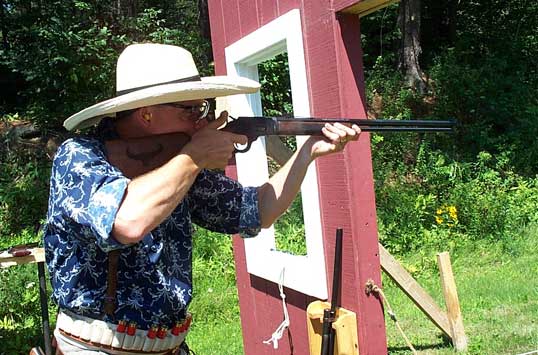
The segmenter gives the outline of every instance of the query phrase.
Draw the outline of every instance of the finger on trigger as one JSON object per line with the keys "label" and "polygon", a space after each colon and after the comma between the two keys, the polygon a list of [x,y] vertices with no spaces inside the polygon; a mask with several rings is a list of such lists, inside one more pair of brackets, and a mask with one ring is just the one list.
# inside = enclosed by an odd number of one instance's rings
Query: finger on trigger
{"label": "finger on trigger", "polygon": [[234,144],[237,144],[244,145],[248,143],[248,139],[247,136],[239,134],[232,134],[232,140]]}
{"label": "finger on trigger", "polygon": [[219,117],[209,123],[208,126],[215,129],[222,128],[220,127],[224,126],[227,121],[228,117],[228,112],[226,111],[222,111],[219,116]]}

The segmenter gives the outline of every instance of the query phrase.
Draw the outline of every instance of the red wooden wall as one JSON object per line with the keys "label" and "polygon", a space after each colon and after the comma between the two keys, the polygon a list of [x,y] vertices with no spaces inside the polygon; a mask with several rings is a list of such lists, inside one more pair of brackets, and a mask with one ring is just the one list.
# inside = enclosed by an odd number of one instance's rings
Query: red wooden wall
{"label": "red wooden wall", "polygon": [[[209,8],[213,50],[217,76],[226,74],[224,48],[291,9],[300,8],[312,114],[321,117],[366,117],[359,20],[357,16],[338,13],[333,11],[354,4],[352,0],[313,0],[309,1],[287,0],[209,0]],[[328,285],[332,285],[332,272],[335,230],[339,227],[344,229],[343,273],[342,306],[357,313],[360,354],[380,355],[387,352],[384,318],[381,303],[377,298],[365,294],[365,284],[370,279],[381,286],[372,170],[368,134],[364,133],[358,142],[350,143],[343,153],[318,159],[316,165],[320,189],[320,199]],[[280,342],[278,351],[263,343],[283,320],[282,307],[277,285],[247,273],[244,244],[240,238],[234,237],[234,248],[238,287],[245,354],[309,354],[305,308],[314,299],[291,289],[285,289],[291,325]],[[233,164],[227,170],[228,175],[237,177]]]}

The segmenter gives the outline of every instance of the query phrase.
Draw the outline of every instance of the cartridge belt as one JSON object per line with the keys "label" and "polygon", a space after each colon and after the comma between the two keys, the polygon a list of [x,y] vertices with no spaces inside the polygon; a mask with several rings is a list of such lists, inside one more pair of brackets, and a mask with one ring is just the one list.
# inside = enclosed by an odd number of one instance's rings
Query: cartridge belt
{"label": "cartridge belt", "polygon": [[157,327],[155,326],[148,330],[137,329],[135,325],[126,323],[122,321],[116,324],[81,316],[65,310],[60,310],[57,320],[57,327],[61,334],[75,341],[91,347],[98,348],[108,351],[115,351],[154,354],[170,354],[182,344],[188,332],[192,317],[188,314],[184,322],[178,324],[170,330],[164,327]]}

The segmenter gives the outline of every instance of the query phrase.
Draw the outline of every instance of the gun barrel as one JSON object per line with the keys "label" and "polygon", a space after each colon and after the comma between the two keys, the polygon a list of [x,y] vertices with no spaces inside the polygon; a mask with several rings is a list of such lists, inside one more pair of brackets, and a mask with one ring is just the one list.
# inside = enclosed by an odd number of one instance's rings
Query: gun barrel
{"label": "gun barrel", "polygon": [[274,118],[269,118],[276,123],[278,135],[322,135],[321,128],[327,123],[339,123],[347,125],[357,124],[363,132],[453,132],[456,122],[452,120],[408,120],[386,119],[336,119],[332,118],[328,119],[310,118]]}
{"label": "gun barrel", "polygon": [[334,265],[333,272],[333,277],[331,305],[331,312],[336,312],[336,308],[338,307],[339,296],[341,287],[342,259],[342,248],[343,228],[337,228],[336,232],[335,247]]}

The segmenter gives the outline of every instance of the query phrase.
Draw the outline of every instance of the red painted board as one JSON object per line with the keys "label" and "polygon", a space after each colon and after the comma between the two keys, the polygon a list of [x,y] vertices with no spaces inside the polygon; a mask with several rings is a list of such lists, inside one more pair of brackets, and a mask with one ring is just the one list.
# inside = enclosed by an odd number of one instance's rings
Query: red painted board
{"label": "red painted board", "polygon": [[[359,344],[362,354],[386,354],[385,338],[383,316],[379,300],[369,298],[362,292],[365,281],[370,277],[376,282],[380,281],[379,258],[377,252],[377,235],[375,221],[375,204],[368,137],[365,133],[359,142],[353,143],[342,153],[335,156],[319,159],[316,166],[321,187],[320,193],[325,253],[326,257],[329,289],[332,281],[332,270],[334,250],[334,234],[337,227],[344,227],[344,245],[342,306],[357,312],[359,320]],[[223,48],[238,39],[237,31],[243,34],[252,32],[258,24],[263,25],[277,16],[301,5],[308,75],[312,112],[317,115],[355,117],[365,113],[363,79],[358,26],[358,19],[337,17],[334,13],[331,1],[279,1],[257,0],[248,5],[240,0],[224,1],[210,0],[210,9],[213,37],[213,48],[216,53],[224,53]],[[246,268],[243,241],[236,237],[234,241],[234,248],[245,354],[308,354],[305,307],[312,300],[296,291],[285,289],[291,324],[290,329],[285,332],[277,350],[263,343],[283,320],[282,305],[277,285],[248,274]],[[225,71],[224,54],[215,56],[216,71],[221,74]],[[254,2],[258,19],[240,20],[253,12]],[[229,167],[226,174],[236,177],[234,169]],[[214,20],[213,13],[221,17]],[[214,21],[218,24],[213,31]]]}
{"label": "red painted board", "polygon": [[241,29],[239,15],[239,7],[238,0],[222,0],[222,10],[224,22],[224,28],[225,46],[228,46],[241,38]]}
{"label": "red painted board", "polygon": [[259,28],[259,22],[257,5],[256,1],[250,0],[238,0],[239,10],[239,23],[240,27],[241,37],[244,37],[258,28]]}
{"label": "red painted board", "polygon": [[215,67],[215,75],[226,75],[225,52],[224,53],[225,46],[225,22],[222,9],[222,0],[208,0],[208,9],[210,16],[211,42]]}
{"label": "red painted board", "polygon": [[[381,286],[381,278],[375,210],[375,197],[369,140],[368,135],[364,135],[360,141],[350,146],[344,151],[346,173],[348,177],[351,203],[350,207],[355,255],[355,277],[358,289],[358,308],[361,312],[361,321],[358,328],[359,348],[361,354],[383,354],[387,352],[385,326],[382,305],[379,299],[365,294],[364,287],[369,280],[373,280],[377,285]],[[358,16],[340,14],[335,25],[338,58],[341,106],[343,115],[349,117],[365,117],[364,82],[362,63],[362,54],[360,42],[360,29]]]}
{"label": "red painted board", "polygon": [[260,27],[275,19],[278,15],[278,1],[272,0],[257,0],[256,2],[257,4],[259,19]]}
{"label": "red painted board", "polygon": [[278,3],[278,16],[284,15],[286,13],[293,9],[300,8],[302,4],[302,1],[279,0]]}

